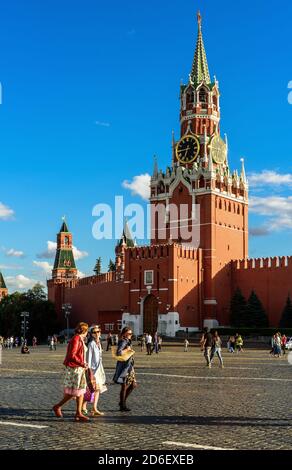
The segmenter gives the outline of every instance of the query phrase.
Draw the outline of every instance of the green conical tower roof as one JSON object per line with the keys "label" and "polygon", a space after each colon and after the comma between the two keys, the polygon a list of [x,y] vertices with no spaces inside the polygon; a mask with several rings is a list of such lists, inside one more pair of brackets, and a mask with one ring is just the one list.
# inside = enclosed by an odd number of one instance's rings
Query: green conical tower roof
{"label": "green conical tower roof", "polygon": [[[65,233],[70,234],[67,224],[63,216],[63,222],[57,238],[57,247],[54,265],[53,271],[58,269],[71,271],[72,270],[76,270],[76,266],[73,253],[72,245],[71,240],[69,244],[69,240],[70,235],[61,235]],[[61,240],[67,240],[68,240],[66,244],[62,244]]]}
{"label": "green conical tower roof", "polygon": [[69,228],[68,230],[67,224],[65,220],[65,217],[63,217],[63,221],[60,231],[60,233],[69,233]]}
{"label": "green conical tower roof", "polygon": [[0,271],[0,287],[1,289],[5,289],[7,288],[2,274]]}
{"label": "green conical tower roof", "polygon": [[135,247],[135,242],[134,242],[127,222],[126,221],[124,228],[122,238],[120,239],[119,246],[122,246],[124,243],[128,248],[132,248]]}
{"label": "green conical tower roof", "polygon": [[203,40],[201,22],[202,24],[202,18],[199,11],[197,16],[198,20],[198,35],[196,49],[192,69],[190,76],[190,80],[193,85],[197,85],[204,81],[207,85],[211,84],[210,76],[209,71],[206,53]]}

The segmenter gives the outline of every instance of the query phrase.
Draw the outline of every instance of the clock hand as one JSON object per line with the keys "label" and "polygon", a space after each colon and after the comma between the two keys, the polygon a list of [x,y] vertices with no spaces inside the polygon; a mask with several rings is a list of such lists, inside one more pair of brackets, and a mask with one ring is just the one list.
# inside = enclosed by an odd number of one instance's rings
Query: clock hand
{"label": "clock hand", "polygon": [[190,147],[186,147],[188,148],[180,150],[177,152],[180,154],[184,152],[186,154],[189,149],[190,151]]}

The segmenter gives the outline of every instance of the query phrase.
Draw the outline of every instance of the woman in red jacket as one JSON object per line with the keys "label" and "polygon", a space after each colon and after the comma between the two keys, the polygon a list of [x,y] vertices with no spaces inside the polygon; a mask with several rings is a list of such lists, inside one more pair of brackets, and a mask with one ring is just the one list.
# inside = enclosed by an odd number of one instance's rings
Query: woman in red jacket
{"label": "woman in red jacket", "polygon": [[86,389],[86,381],[85,372],[88,367],[87,363],[85,362],[86,352],[87,349],[84,342],[88,332],[88,324],[80,322],[75,329],[75,334],[68,344],[67,352],[64,364],[65,368],[64,375],[64,397],[58,404],[54,405],[53,410],[57,418],[63,417],[61,407],[73,398],[76,398],[76,410],[75,421],[89,421],[89,418],[82,414],[82,410],[83,400]]}

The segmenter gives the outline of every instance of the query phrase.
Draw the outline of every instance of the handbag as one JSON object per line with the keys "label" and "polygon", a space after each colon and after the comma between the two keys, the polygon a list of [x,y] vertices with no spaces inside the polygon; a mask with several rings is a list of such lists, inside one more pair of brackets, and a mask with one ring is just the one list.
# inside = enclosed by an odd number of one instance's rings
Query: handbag
{"label": "handbag", "polygon": [[97,387],[96,386],[96,381],[95,377],[91,368],[88,368],[85,373],[86,378],[87,386],[90,392],[93,393],[95,392]]}
{"label": "handbag", "polygon": [[94,392],[90,392],[89,388],[87,386],[86,391],[84,395],[84,401],[88,402],[89,403],[93,403],[94,401],[94,396],[95,396]]}
{"label": "handbag", "polygon": [[111,350],[113,359],[120,362],[125,362],[129,360],[135,353],[135,351],[131,350],[127,351],[126,353],[122,355],[118,355],[116,354],[117,350],[117,347],[112,347]]}

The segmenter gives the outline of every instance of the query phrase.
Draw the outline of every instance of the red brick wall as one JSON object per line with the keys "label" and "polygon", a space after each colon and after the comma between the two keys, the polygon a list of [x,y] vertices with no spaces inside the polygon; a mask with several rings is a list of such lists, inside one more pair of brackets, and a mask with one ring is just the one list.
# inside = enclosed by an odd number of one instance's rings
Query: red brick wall
{"label": "red brick wall", "polygon": [[247,299],[253,289],[261,301],[269,317],[270,326],[278,326],[289,293],[292,294],[292,257],[287,257],[279,258],[258,259],[254,260],[236,261],[233,263],[232,276],[232,289],[233,294],[238,286]]}

